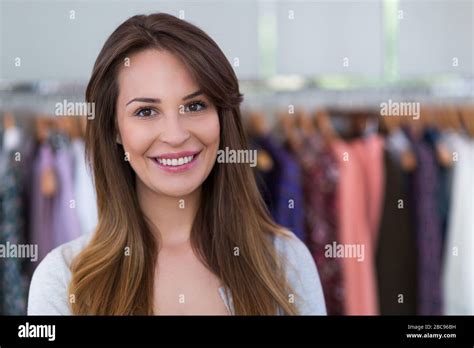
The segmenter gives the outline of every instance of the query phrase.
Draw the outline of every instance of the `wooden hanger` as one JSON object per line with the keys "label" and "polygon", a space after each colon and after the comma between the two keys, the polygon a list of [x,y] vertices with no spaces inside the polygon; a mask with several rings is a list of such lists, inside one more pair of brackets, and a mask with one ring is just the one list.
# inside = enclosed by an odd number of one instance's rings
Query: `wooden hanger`
{"label": "wooden hanger", "polygon": [[[432,108],[433,118],[433,122],[436,127],[439,131],[444,132],[451,129],[451,119],[453,114],[451,112],[452,106],[447,105],[445,106],[440,106]],[[441,142],[437,142],[435,145],[435,152],[438,163],[443,167],[451,167],[453,164],[452,154],[446,146]]]}
{"label": "wooden hanger", "polygon": [[42,143],[46,141],[48,136],[51,125],[50,121],[48,117],[44,115],[38,115],[35,119],[35,123],[36,137],[39,143]]}
{"label": "wooden hanger", "polygon": [[461,118],[460,115],[459,108],[453,106],[449,108],[449,112],[448,116],[450,128],[456,131],[460,131],[462,128]]}
{"label": "wooden hanger", "polygon": [[3,126],[5,130],[8,129],[15,127],[16,123],[15,118],[13,113],[9,111],[6,111],[3,118]]}
{"label": "wooden hanger", "polygon": [[70,137],[70,132],[68,118],[69,117],[63,116],[59,117],[57,117],[54,119],[56,127],[57,130],[62,133],[68,136],[69,139]]}
{"label": "wooden hanger", "polygon": [[256,110],[251,112],[247,118],[247,124],[249,133],[255,135],[260,136],[264,136],[269,134],[270,130],[267,120],[263,112],[259,110]]}
{"label": "wooden hanger", "polygon": [[83,132],[81,126],[79,119],[86,117],[78,116],[62,116],[64,117],[59,117],[55,119],[56,128],[63,133],[68,136],[69,140],[74,140],[80,138]]}
{"label": "wooden hanger", "polygon": [[[441,131],[447,131],[451,126],[450,124],[451,118],[450,106],[431,106],[423,110],[424,114],[423,113],[424,118],[423,121],[424,127],[428,127],[432,126]],[[452,155],[446,147],[442,142],[436,142],[434,145],[435,154],[438,162],[442,167],[449,167],[453,165]]]}
{"label": "wooden hanger", "polygon": [[78,120],[81,137],[85,139],[86,134],[87,122],[87,118],[85,117],[79,117],[79,120]]}
{"label": "wooden hanger", "polygon": [[[245,118],[245,125],[248,133],[253,136],[265,136],[270,133],[270,129],[268,125],[267,119],[264,114],[261,110],[254,110],[249,113]],[[257,168],[259,171],[266,172],[272,170],[274,166],[274,162],[271,156],[267,151],[260,147],[257,151]]]}
{"label": "wooden hanger", "polygon": [[420,108],[420,119],[418,120],[424,128],[430,127],[435,125],[434,119],[435,117],[434,107],[429,105],[425,105]]}
{"label": "wooden hanger", "polygon": [[320,133],[323,137],[324,141],[328,144],[332,143],[334,140],[338,139],[338,135],[334,129],[332,124],[328,110],[322,108],[318,108],[315,112],[314,120],[317,128]]}
{"label": "wooden hanger", "polygon": [[[398,127],[405,127],[409,129],[413,135],[417,137],[420,136],[423,130],[421,110],[420,111],[420,118],[417,120],[412,117],[398,117]],[[400,156],[400,164],[403,171],[408,172],[412,172],[416,169],[418,164],[416,155],[413,150],[410,146],[403,151]]]}
{"label": "wooden hanger", "polygon": [[474,138],[474,105],[465,105],[460,108],[461,112],[460,111],[460,116],[463,124],[469,136]]}
{"label": "wooden hanger", "polygon": [[434,128],[441,131],[447,129],[446,125],[447,121],[447,106],[433,106],[431,107],[432,119],[432,124]]}
{"label": "wooden hanger", "polygon": [[71,140],[81,139],[82,133],[80,126],[79,119],[82,117],[73,117],[69,119],[70,127]]}
{"label": "wooden hanger", "polygon": [[452,130],[457,131],[461,129],[462,127],[458,108],[452,105],[448,105],[438,109],[438,114],[437,114],[439,129],[444,130]]}
{"label": "wooden hanger", "polygon": [[367,122],[369,117],[369,115],[368,111],[361,109],[355,109],[349,112],[350,116],[349,115],[351,122],[351,135],[356,136],[356,137],[361,136],[364,132],[367,126]]}
{"label": "wooden hanger", "polygon": [[313,122],[309,113],[304,109],[300,109],[297,113],[297,124],[303,136],[307,138],[313,136],[316,132],[316,130]]}
{"label": "wooden hanger", "polygon": [[278,123],[282,131],[283,135],[285,139],[292,151],[296,152],[300,150],[302,145],[302,140],[300,136],[296,127],[296,123],[295,114],[290,114],[284,111],[280,111],[278,114]]}
{"label": "wooden hanger", "polygon": [[[40,175],[40,192],[46,197],[50,197],[54,196],[57,191],[57,181],[56,174],[52,166],[44,167]],[[44,143],[48,140],[48,136],[50,131],[54,126],[52,118],[46,115],[39,115],[35,118],[36,130],[36,136],[39,143]]]}
{"label": "wooden hanger", "polygon": [[429,119],[430,119],[431,116],[429,108],[425,105],[424,105],[420,107],[420,116],[417,120],[411,117],[404,117],[405,120],[408,124],[408,126],[412,134],[415,138],[419,138],[423,135],[425,128],[426,125],[430,123]]}
{"label": "wooden hanger", "polygon": [[383,129],[389,134],[395,131],[401,126],[401,122],[400,118],[401,117],[388,115],[389,116],[381,116],[380,114],[379,119],[380,123]]}
{"label": "wooden hanger", "polygon": [[[413,127],[419,126],[419,120],[415,120],[411,117],[407,117],[395,116],[390,115],[388,116],[380,116],[382,126],[384,127],[388,134],[390,134],[396,131],[401,128],[406,127],[410,129]],[[406,172],[412,172],[417,166],[417,162],[416,155],[410,147],[403,151],[400,155],[400,165],[402,170]],[[415,125],[412,124],[415,123]]]}

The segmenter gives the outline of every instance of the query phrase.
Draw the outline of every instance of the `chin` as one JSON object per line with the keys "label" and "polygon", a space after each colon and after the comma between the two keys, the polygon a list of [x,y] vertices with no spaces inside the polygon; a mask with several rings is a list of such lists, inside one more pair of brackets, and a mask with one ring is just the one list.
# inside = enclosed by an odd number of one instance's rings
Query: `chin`
{"label": "chin", "polygon": [[200,187],[201,184],[196,183],[195,185],[183,185],[183,182],[170,184],[171,185],[163,185],[163,181],[158,185],[156,185],[154,191],[160,194],[171,197],[180,198],[186,196],[190,194]]}

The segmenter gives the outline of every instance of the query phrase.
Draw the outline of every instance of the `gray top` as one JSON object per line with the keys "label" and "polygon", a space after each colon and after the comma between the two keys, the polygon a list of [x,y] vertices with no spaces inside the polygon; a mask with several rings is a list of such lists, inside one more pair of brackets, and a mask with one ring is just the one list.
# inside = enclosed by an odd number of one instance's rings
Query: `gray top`
{"label": "gray top", "polygon": [[[68,298],[68,287],[71,279],[70,264],[73,258],[87,245],[90,235],[86,235],[58,247],[51,251],[36,268],[31,281],[28,304],[28,315],[71,315]],[[276,250],[281,257],[285,258],[284,264],[287,278],[295,293],[294,300],[299,310],[302,315],[326,315],[325,302],[319,277],[314,260],[305,244],[290,231],[291,237],[278,236],[274,240]],[[222,287],[218,289],[222,299],[230,313],[234,314],[232,295],[226,288]],[[280,310],[277,314],[281,314]]]}

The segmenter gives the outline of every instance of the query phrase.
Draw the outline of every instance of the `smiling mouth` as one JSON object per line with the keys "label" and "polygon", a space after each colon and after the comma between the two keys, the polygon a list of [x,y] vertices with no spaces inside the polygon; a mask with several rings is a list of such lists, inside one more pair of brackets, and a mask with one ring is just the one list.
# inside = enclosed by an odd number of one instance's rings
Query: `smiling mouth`
{"label": "smiling mouth", "polygon": [[196,159],[200,153],[201,152],[197,152],[197,153],[185,156],[170,158],[168,156],[164,157],[155,157],[152,159],[160,165],[166,167],[178,167],[183,166],[192,162],[196,160]]}

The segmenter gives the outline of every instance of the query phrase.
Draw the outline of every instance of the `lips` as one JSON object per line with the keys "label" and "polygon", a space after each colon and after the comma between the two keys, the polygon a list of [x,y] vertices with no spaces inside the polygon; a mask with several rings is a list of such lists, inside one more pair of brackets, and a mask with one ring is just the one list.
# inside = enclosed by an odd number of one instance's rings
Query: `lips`
{"label": "lips", "polygon": [[166,166],[179,166],[185,164],[186,164],[192,161],[194,157],[193,155],[189,156],[188,156],[170,159],[162,158],[156,158],[155,160],[159,163]]}
{"label": "lips", "polygon": [[173,153],[169,153],[163,154],[153,158],[158,164],[164,167],[169,167],[171,168],[176,167],[180,167],[190,163],[194,161],[198,155],[199,155],[200,151],[184,151],[186,152]]}

